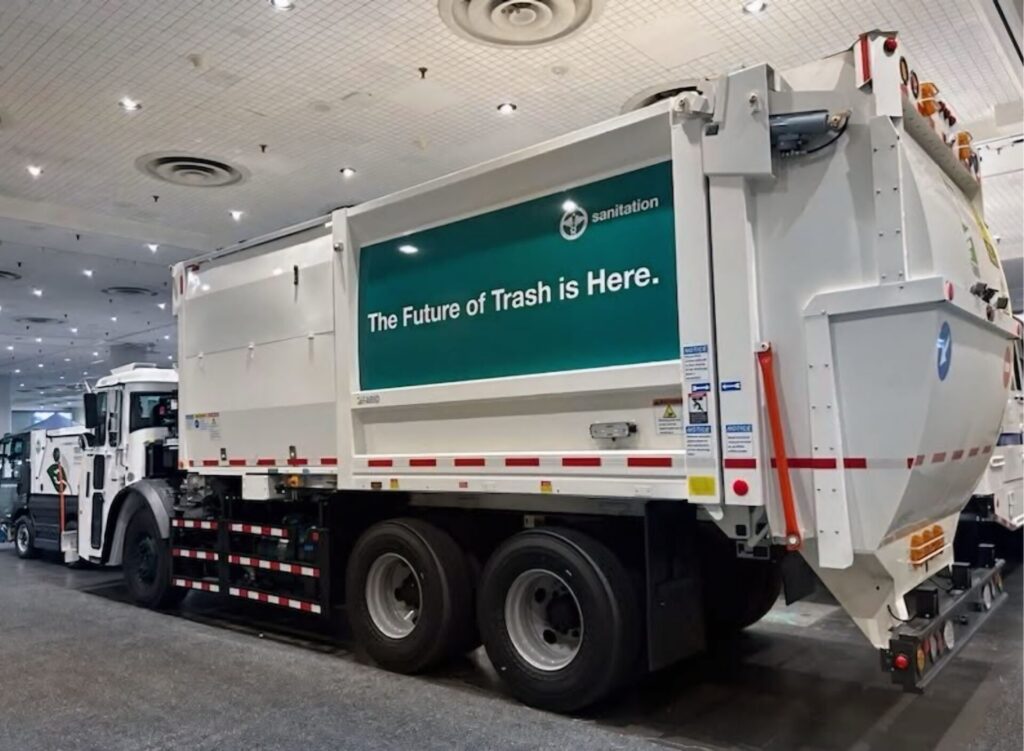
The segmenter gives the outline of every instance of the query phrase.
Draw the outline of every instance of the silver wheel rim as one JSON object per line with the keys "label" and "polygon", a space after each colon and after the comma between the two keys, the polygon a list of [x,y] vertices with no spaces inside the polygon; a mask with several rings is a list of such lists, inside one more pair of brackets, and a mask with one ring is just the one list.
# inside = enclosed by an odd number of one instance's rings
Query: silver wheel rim
{"label": "silver wheel rim", "polygon": [[570,664],[579,653],[584,631],[582,612],[576,595],[563,578],[548,570],[532,569],[519,574],[507,591],[505,601],[505,621],[508,634],[514,648],[521,658],[535,668],[547,672],[561,670]]}
{"label": "silver wheel rim", "polygon": [[422,592],[419,579],[414,569],[407,559],[395,553],[385,553],[377,558],[370,567],[366,580],[365,595],[369,615],[376,628],[385,636],[392,639],[406,638],[416,627],[422,601]]}
{"label": "silver wheel rim", "polygon": [[18,528],[16,538],[17,547],[19,551],[24,552],[28,550],[29,544],[29,533],[27,525],[21,524]]}

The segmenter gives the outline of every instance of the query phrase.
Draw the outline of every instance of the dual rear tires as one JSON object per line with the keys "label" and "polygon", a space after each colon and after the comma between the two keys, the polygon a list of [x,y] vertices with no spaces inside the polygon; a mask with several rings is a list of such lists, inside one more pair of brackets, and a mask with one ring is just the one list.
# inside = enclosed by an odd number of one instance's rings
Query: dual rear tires
{"label": "dual rear tires", "polygon": [[381,522],[365,532],[353,548],[347,569],[349,619],[355,639],[379,665],[403,673],[421,672],[456,654],[473,649],[481,638],[491,661],[515,697],[531,705],[555,711],[573,711],[600,700],[620,683],[636,660],[640,644],[640,617],[632,582],[616,556],[604,544],[571,529],[539,529],[517,533],[495,551],[477,578],[466,555],[446,532],[422,520],[404,519]]}

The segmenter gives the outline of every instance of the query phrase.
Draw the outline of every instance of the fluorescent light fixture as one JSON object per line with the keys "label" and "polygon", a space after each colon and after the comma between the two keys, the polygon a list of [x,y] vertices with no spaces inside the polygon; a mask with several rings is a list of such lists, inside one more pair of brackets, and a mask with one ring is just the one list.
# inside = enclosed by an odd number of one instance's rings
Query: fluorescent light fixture
{"label": "fluorescent light fixture", "polygon": [[172,355],[168,355],[167,358],[169,360],[173,360],[173,356]]}
{"label": "fluorescent light fixture", "polygon": [[40,177],[43,172],[43,167],[36,165],[28,165],[26,168],[28,172],[32,178],[36,178]]}
{"label": "fluorescent light fixture", "polygon": [[511,102],[503,102],[497,106],[497,110],[500,114],[505,115],[510,115],[514,113],[517,109],[517,105]]}
{"label": "fluorescent light fixture", "polygon": [[97,351],[94,351],[92,354],[93,357],[97,357],[101,354]]}
{"label": "fluorescent light fixture", "polygon": [[21,370],[19,369],[15,369],[14,372],[16,374],[20,374],[21,372]]}
{"label": "fluorescent light fixture", "polygon": [[398,247],[399,252],[409,255],[416,254],[419,250],[416,246],[408,244],[403,244]]}
{"label": "fluorescent light fixture", "polygon": [[64,362],[71,362],[71,358],[67,357],[65,359],[64,357]]}
{"label": "fluorescent light fixture", "polygon": [[232,219],[237,222],[240,221],[245,211],[237,210],[232,210],[229,212]]}
{"label": "fluorescent light fixture", "polygon": [[170,339],[170,335],[165,335],[163,336],[164,340],[168,340]]}
{"label": "fluorescent light fixture", "polygon": [[577,203],[571,199],[567,199],[567,200],[563,202],[562,207],[563,212],[571,212],[577,210],[579,207]]}
{"label": "fluorescent light fixture", "polygon": [[37,366],[39,368],[43,368],[44,366],[44,364],[42,363],[38,363]]}
{"label": "fluorescent light fixture", "polygon": [[353,177],[356,173],[356,169],[349,167],[344,167],[339,171],[343,177],[347,179]]}
{"label": "fluorescent light fixture", "polygon": [[333,228],[333,221],[328,220],[324,225],[324,227],[329,229]]}
{"label": "fluorescent light fixture", "polygon": [[36,337],[35,340],[36,343],[42,343],[42,341],[43,341],[41,337]]}
{"label": "fluorescent light fixture", "polygon": [[766,0],[743,0],[742,7],[743,12],[750,14],[758,14],[765,10],[767,6]]}
{"label": "fluorescent light fixture", "polygon": [[32,289],[32,294],[37,297],[41,297],[43,293],[42,289],[36,288]]}
{"label": "fluorescent light fixture", "polygon": [[147,243],[147,247],[151,252],[156,253],[159,247],[159,244],[153,243]]}
{"label": "fluorescent light fixture", "polygon": [[7,351],[12,351],[14,350],[14,346],[12,345],[7,345],[6,348]]}
{"label": "fluorescent light fixture", "polygon": [[140,110],[142,106],[139,101],[126,96],[121,98],[118,103],[123,110],[127,112],[132,112]]}

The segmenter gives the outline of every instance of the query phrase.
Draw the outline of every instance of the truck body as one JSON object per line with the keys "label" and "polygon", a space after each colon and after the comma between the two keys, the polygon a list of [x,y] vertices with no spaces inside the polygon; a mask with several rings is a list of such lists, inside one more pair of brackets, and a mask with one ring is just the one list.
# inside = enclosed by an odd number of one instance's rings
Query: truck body
{"label": "truck body", "polygon": [[178,321],[178,429],[160,437],[162,475],[109,489],[137,511],[103,542],[121,550],[127,584],[138,601],[161,606],[194,589],[333,619],[342,605],[358,644],[387,669],[416,673],[481,643],[514,695],[536,706],[568,712],[598,701],[639,671],[659,669],[762,617],[785,588],[788,601],[803,595],[813,569],[880,653],[882,665],[905,689],[922,689],[1004,599],[998,560],[978,568],[955,566],[952,544],[959,513],[995,448],[1008,389],[1003,366],[1019,326],[1009,313],[1005,278],[983,215],[976,157],[952,128],[948,107],[936,107],[894,33],[871,32],[839,55],[782,74],[763,64],[704,82],[667,101],[522,151],[173,268],[173,308]]}

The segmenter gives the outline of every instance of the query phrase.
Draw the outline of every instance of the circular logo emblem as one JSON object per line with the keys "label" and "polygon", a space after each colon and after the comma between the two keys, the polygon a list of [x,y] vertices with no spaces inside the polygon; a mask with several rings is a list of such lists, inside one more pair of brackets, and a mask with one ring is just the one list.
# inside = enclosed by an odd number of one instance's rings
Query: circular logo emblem
{"label": "circular logo emblem", "polygon": [[566,212],[562,216],[559,226],[561,236],[565,239],[571,241],[578,239],[586,231],[588,224],[588,215],[582,208],[578,207]]}
{"label": "circular logo emblem", "polygon": [[943,322],[937,341],[937,369],[940,380],[945,380],[949,372],[951,363],[952,353],[952,343],[951,330],[948,322]]}

